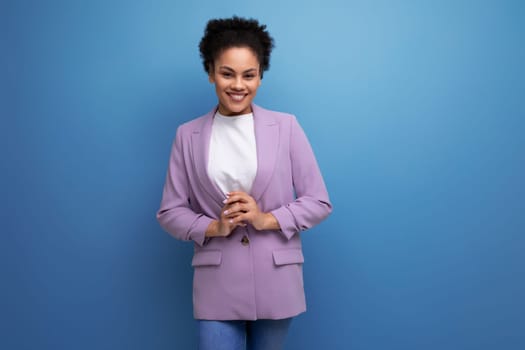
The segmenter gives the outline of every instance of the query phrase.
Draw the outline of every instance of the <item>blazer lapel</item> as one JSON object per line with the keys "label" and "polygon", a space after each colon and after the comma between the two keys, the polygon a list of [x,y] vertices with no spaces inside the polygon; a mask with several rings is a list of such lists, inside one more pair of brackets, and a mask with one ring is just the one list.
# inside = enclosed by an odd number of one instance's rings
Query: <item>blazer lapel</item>
{"label": "blazer lapel", "polygon": [[203,122],[200,127],[193,130],[191,137],[192,141],[192,150],[193,162],[195,165],[197,176],[202,186],[207,193],[222,207],[222,201],[226,198],[215,182],[210,179],[207,168],[208,167],[209,151],[209,147],[214,114],[215,114],[216,108],[204,116]]}
{"label": "blazer lapel", "polygon": [[[257,162],[257,171],[250,194],[257,202],[268,186],[274,171],[279,145],[279,125],[271,115],[264,109],[252,103],[252,109],[254,117],[254,125],[256,142]],[[209,147],[214,115],[217,109],[215,108],[204,116],[202,124],[191,133],[193,161],[195,165],[197,176],[203,188],[216,202],[221,207],[225,196],[215,182],[210,179],[207,169],[209,158]]]}
{"label": "blazer lapel", "polygon": [[252,186],[251,195],[255,201],[258,201],[266,189],[271,179],[275,166],[279,145],[278,143],[280,139],[279,134],[279,126],[275,119],[262,108],[252,103],[252,109],[254,117],[254,124],[256,141],[257,157],[257,172]]}

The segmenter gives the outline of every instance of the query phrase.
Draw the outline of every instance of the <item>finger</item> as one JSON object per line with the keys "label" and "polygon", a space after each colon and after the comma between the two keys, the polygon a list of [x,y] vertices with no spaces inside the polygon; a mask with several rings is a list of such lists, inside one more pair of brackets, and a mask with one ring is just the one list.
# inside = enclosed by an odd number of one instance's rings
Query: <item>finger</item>
{"label": "finger", "polygon": [[238,210],[238,205],[240,205],[240,202],[232,202],[234,203],[230,203],[223,206],[221,210],[221,213],[228,212],[230,213]]}
{"label": "finger", "polygon": [[229,205],[237,202],[241,202],[245,203],[248,202],[249,199],[243,196],[236,196],[238,195],[229,197],[223,201],[223,204]]}
{"label": "finger", "polygon": [[241,219],[234,218],[233,220],[232,218],[232,223],[233,227],[242,226],[240,227],[245,227],[247,225],[245,221],[243,220],[239,220]]}
{"label": "finger", "polygon": [[222,211],[223,215],[228,216],[232,214],[241,213],[249,211],[249,206],[244,204],[242,204],[239,202],[234,203],[234,204],[227,206],[225,210]]}
{"label": "finger", "polygon": [[239,216],[245,214],[241,212],[237,212],[239,213],[236,213],[225,216],[225,220],[227,220],[227,221],[232,219],[236,219]]}
{"label": "finger", "polygon": [[238,217],[236,217],[234,218],[229,220],[230,225],[233,227],[239,226],[244,227],[247,225],[245,221],[242,219]]}
{"label": "finger", "polygon": [[232,191],[225,194],[227,195],[225,196],[229,197],[237,195],[242,196],[249,196],[249,194],[243,191]]}
{"label": "finger", "polygon": [[251,198],[247,193],[238,191],[234,191],[236,192],[230,192],[227,194],[227,198],[222,202],[225,204],[229,204],[240,201],[244,202],[248,202]]}

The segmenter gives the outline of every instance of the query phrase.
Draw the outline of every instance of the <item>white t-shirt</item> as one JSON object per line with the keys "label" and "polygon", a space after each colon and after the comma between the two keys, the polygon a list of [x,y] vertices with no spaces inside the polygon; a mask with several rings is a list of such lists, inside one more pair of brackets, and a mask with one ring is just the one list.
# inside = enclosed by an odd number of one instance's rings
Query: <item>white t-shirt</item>
{"label": "white t-shirt", "polygon": [[257,170],[257,159],[255,135],[253,117],[253,113],[236,116],[223,116],[217,111],[214,117],[209,148],[208,174],[224,193],[240,190],[249,193],[251,189]]}

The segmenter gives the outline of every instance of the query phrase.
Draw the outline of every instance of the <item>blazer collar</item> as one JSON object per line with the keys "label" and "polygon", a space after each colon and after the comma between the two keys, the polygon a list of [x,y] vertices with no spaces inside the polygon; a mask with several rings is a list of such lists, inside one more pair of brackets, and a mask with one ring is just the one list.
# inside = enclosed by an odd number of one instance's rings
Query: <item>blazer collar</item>
{"label": "blazer collar", "polygon": [[[271,112],[252,103],[252,109],[254,117],[254,125],[256,142],[257,162],[257,171],[250,194],[257,202],[266,189],[271,179],[275,166],[279,145],[279,127]],[[222,202],[225,198],[223,193],[213,180],[209,177],[207,169],[209,158],[209,148],[213,119],[218,107],[217,106],[205,115],[204,114],[202,121],[192,134],[193,161],[195,165],[197,175],[202,186],[218,205],[222,208]]]}

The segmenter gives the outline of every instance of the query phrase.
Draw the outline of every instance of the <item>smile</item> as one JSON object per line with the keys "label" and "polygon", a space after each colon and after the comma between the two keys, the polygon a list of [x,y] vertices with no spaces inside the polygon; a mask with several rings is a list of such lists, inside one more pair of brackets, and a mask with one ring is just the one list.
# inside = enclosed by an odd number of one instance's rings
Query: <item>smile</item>
{"label": "smile", "polygon": [[247,94],[231,93],[227,93],[234,102],[241,102]]}

